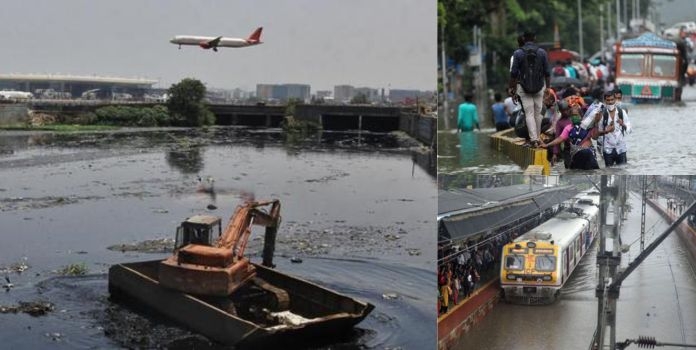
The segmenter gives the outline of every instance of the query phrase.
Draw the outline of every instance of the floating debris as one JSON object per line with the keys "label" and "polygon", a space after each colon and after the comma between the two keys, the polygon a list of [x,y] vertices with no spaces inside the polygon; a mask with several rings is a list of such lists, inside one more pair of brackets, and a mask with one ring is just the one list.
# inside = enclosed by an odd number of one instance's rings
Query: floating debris
{"label": "floating debris", "polygon": [[50,338],[54,341],[60,341],[62,334],[57,332],[53,332],[55,333],[46,333],[45,336]]}
{"label": "floating debris", "polygon": [[9,276],[5,276],[5,279],[7,283],[3,285],[3,288],[7,291],[5,292],[9,292],[10,289],[14,287],[14,286],[11,282],[9,278]]}
{"label": "floating debris", "polygon": [[398,295],[395,293],[384,293],[386,294],[382,294],[383,299],[387,300],[391,300],[398,299]]}
{"label": "floating debris", "polygon": [[106,248],[113,251],[130,252],[160,253],[167,253],[171,252],[174,248],[175,243],[173,239],[169,238],[162,238],[164,239],[146,240],[141,242],[130,244],[121,244],[113,245]]}
{"label": "floating debris", "polygon": [[297,257],[293,257],[289,260],[293,263],[301,263],[304,261],[301,258]]}
{"label": "floating debris", "polygon": [[68,265],[57,271],[58,274],[65,276],[81,276],[85,275],[88,271],[88,269],[85,263],[80,263],[78,264],[72,264]]}
{"label": "floating debris", "polygon": [[209,204],[207,207],[208,210],[213,210],[217,209],[217,206],[213,205],[214,204]]}
{"label": "floating debris", "polygon": [[410,256],[420,256],[421,254],[421,253],[420,249],[414,248],[407,248],[406,250]]}
{"label": "floating debris", "polygon": [[26,262],[28,258],[24,257],[21,259],[23,260],[16,263],[10,265],[6,267],[0,266],[0,273],[15,273],[20,274],[29,268],[29,264],[28,266]]}
{"label": "floating debris", "polygon": [[386,234],[384,237],[385,241],[393,241],[397,240],[401,238],[401,236],[394,234]]}
{"label": "floating debris", "polygon": [[18,312],[26,313],[32,316],[36,317],[45,315],[49,312],[55,311],[55,307],[51,302],[42,301],[24,302],[20,301],[18,305],[4,306],[0,304],[0,312],[5,314],[10,313],[20,313]]}

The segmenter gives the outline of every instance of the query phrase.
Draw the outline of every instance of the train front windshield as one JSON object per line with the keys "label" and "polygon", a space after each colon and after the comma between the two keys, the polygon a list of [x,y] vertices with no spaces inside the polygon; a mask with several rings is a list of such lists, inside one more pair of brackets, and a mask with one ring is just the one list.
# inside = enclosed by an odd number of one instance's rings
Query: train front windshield
{"label": "train front windshield", "polygon": [[505,264],[505,268],[511,270],[519,270],[524,269],[524,257],[520,255],[507,255],[506,258]]}
{"label": "train front windshield", "polygon": [[551,255],[538,255],[540,256],[536,256],[535,263],[535,270],[538,271],[554,271],[556,267],[556,257]]}

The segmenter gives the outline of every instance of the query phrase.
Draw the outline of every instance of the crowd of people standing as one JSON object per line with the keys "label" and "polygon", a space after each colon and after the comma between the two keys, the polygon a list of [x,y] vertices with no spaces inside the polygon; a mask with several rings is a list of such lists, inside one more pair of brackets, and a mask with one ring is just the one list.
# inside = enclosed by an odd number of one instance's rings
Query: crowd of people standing
{"label": "crowd of people standing", "polygon": [[[569,60],[555,62],[553,66],[549,64],[547,52],[536,44],[536,34],[529,31],[518,37],[519,48],[514,51],[511,59],[508,97],[503,101],[501,93],[494,93],[491,114],[497,132],[515,127],[517,135],[526,139],[525,147],[548,148],[549,160],[553,163],[562,161],[567,169],[599,169],[597,154],[602,156],[605,166],[626,164],[628,150],[627,139],[632,130],[627,107],[622,102],[622,92],[616,85],[610,69],[600,60],[577,62]],[[464,103],[459,106],[458,131],[470,131],[475,127],[480,130],[478,111],[472,101],[472,95],[466,95]],[[583,83],[553,88],[551,82],[552,77],[574,79]]]}

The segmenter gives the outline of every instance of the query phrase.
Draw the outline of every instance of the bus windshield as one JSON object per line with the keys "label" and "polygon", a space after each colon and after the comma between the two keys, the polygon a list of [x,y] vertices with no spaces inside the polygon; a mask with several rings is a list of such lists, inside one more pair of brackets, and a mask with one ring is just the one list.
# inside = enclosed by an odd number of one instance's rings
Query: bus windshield
{"label": "bus windshield", "polygon": [[644,54],[622,54],[620,61],[620,73],[623,75],[642,75],[642,71],[644,58]]}
{"label": "bus windshield", "polygon": [[540,271],[554,271],[555,269],[556,261],[556,257],[552,255],[538,255],[540,256],[536,256],[535,263],[535,270]]}
{"label": "bus windshield", "polygon": [[505,267],[506,269],[515,270],[519,270],[524,269],[524,257],[520,255],[507,255],[505,261]]}
{"label": "bus windshield", "polygon": [[653,70],[652,75],[656,77],[671,77],[675,76],[676,70],[676,56],[658,55],[653,55]]}

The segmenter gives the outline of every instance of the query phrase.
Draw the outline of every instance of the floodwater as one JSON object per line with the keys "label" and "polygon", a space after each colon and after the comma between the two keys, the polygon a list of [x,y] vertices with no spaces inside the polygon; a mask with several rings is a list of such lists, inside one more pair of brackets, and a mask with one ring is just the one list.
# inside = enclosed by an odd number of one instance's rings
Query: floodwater
{"label": "floodwater", "polygon": [[[696,146],[686,131],[694,129],[692,115],[696,114],[696,87],[685,86],[683,94],[683,102],[677,103],[631,105],[628,109],[633,131],[627,140],[628,146],[628,164],[609,168],[598,171],[586,171],[566,170],[561,162],[551,169],[558,173],[578,172],[583,173],[632,174],[656,174],[687,175],[696,173],[696,162],[691,161],[696,157]],[[507,157],[491,148],[490,135],[496,131],[492,129],[484,129],[480,132],[476,131],[458,134],[453,130],[441,130],[438,134],[438,150],[439,172],[446,173],[487,173],[522,172],[523,170]],[[603,163],[601,155],[597,161]]]}
{"label": "floodwater", "polygon": [[[306,139],[286,139],[276,130],[217,128],[205,130],[181,129],[69,134],[0,132],[0,272],[20,263],[29,266],[23,273],[6,272],[14,287],[0,294],[0,305],[15,305],[21,301],[49,300],[56,310],[38,318],[23,314],[0,314],[0,344],[12,348],[203,347],[209,342],[147,312],[135,312],[109,302],[106,271],[114,263],[164,258],[169,254],[108,250],[109,246],[174,238],[174,228],[188,216],[205,212],[227,218],[243,199],[280,198],[283,220],[278,233],[275,262],[280,270],[375,304],[377,308],[348,337],[333,344],[321,344],[316,348],[426,348],[435,343],[435,250],[430,241],[436,205],[436,186],[431,169],[416,162],[425,156],[395,135],[327,133]],[[253,232],[247,251],[255,262],[261,261],[262,229]],[[63,277],[54,272],[68,265],[84,263],[88,270],[87,276]],[[210,177],[214,191],[199,191],[198,175],[209,190]],[[304,259],[299,265],[290,262],[291,256]],[[218,209],[205,209],[212,204]]]}
{"label": "floodwater", "polygon": [[[598,247],[596,242],[576,269],[568,282],[562,289],[561,299],[552,305],[542,306],[525,306],[500,303],[495,306],[492,312],[460,340],[455,349],[571,349],[586,350],[591,343],[597,321],[597,300],[594,292],[597,282],[596,255]],[[696,344],[696,272],[688,252],[683,246],[678,235],[673,232],[624,282],[621,288],[617,314],[617,342],[644,336],[655,337],[657,341],[685,344]],[[622,235],[623,244],[630,245],[630,251],[622,256],[622,263],[624,267],[640,253],[640,197],[634,192],[629,196],[632,209],[623,224]],[[646,246],[669,225],[648,205],[646,209]]]}

